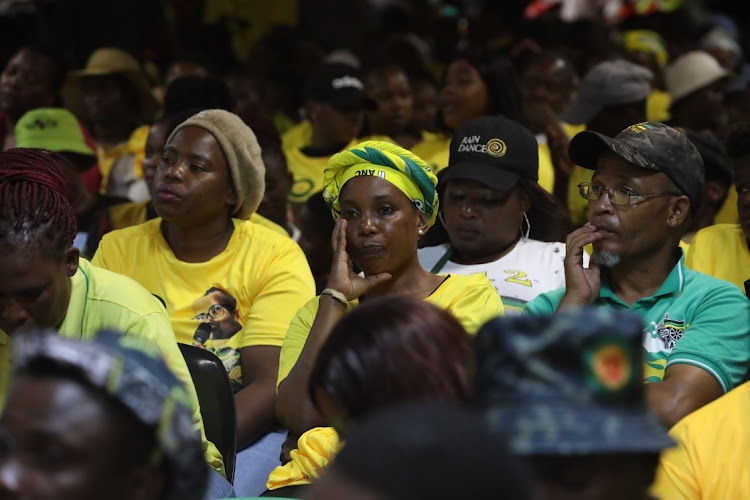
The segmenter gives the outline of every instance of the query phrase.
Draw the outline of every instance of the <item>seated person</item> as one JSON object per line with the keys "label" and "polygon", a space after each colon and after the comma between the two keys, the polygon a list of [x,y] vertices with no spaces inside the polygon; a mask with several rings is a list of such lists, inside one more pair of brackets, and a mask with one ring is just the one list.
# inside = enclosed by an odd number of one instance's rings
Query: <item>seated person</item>
{"label": "seated person", "polygon": [[301,232],[298,242],[306,256],[316,284],[316,294],[320,295],[326,287],[329,275],[333,254],[331,246],[331,239],[335,225],[335,221],[331,216],[331,212],[324,202],[322,191],[311,196],[300,209],[297,215],[297,223]]}
{"label": "seated person", "polygon": [[692,269],[732,283],[745,292],[744,283],[750,277],[750,123],[746,122],[733,127],[727,139],[728,153],[732,160],[734,183],[738,194],[737,209],[740,216],[740,224],[718,224],[704,228],[696,234],[687,252],[685,263]]}
{"label": "seated person", "polygon": [[353,500],[428,500],[465,498],[475,500],[528,500],[532,498],[532,485],[528,472],[508,450],[504,440],[494,435],[477,415],[448,404],[422,403],[402,406],[385,411],[367,420],[348,438],[345,446],[318,483],[311,489],[307,499],[312,500],[346,499]]}
{"label": "seated person", "polygon": [[563,312],[554,316],[501,318],[485,325],[478,333],[476,347],[475,405],[482,411],[493,433],[508,439],[511,450],[531,467],[538,499],[617,500],[649,500],[648,489],[653,480],[661,451],[674,445],[666,430],[648,409],[645,400],[640,346],[643,326],[638,316],[632,313],[590,308]]}
{"label": "seated person", "polygon": [[359,136],[368,139],[374,136],[381,136],[384,140],[398,144],[408,149],[419,141],[421,136],[420,131],[412,128],[413,96],[409,78],[401,67],[391,64],[374,66],[364,71],[363,81],[365,94],[375,103],[375,109],[365,111],[365,119]]}
{"label": "seated person", "polygon": [[[507,314],[520,314],[524,304],[541,293],[565,286],[564,266],[565,245],[558,242],[564,237],[568,224],[564,217],[564,210],[555,199],[538,184],[538,147],[534,136],[524,126],[503,117],[475,117],[459,127],[453,137],[449,167],[441,173],[441,219],[451,241],[436,246],[421,248],[418,253],[421,265],[433,273],[464,274],[485,273],[500,294]],[[471,143],[480,147],[470,149],[461,146]]]}
{"label": "seated person", "polygon": [[716,216],[725,202],[732,183],[732,166],[723,146],[711,133],[685,129],[684,132],[700,154],[704,165],[705,176],[700,203],[693,216],[690,226],[680,242],[687,255],[689,245],[697,231],[714,224]]}
{"label": "seated person", "polygon": [[467,404],[472,392],[468,362],[471,352],[471,338],[455,317],[445,310],[417,298],[389,296],[368,300],[345,316],[337,324],[322,347],[311,374],[308,393],[325,424],[336,429],[316,428],[303,433],[298,442],[298,449],[291,452],[292,461],[275,470],[269,478],[269,488],[281,497],[299,494],[306,489],[303,485],[318,477],[343,442],[362,420],[388,407],[415,401],[439,401],[460,404]]}
{"label": "seated person", "polygon": [[72,113],[62,108],[39,108],[28,112],[17,122],[15,135],[17,146],[21,148],[41,148],[56,152],[69,161],[60,164],[71,190],[69,196],[76,218],[78,229],[74,244],[80,251],[82,256],[89,259],[94,255],[99,241],[104,234],[112,229],[108,215],[108,207],[130,201],[126,198],[91,192],[86,189],[81,175],[96,165],[97,159],[95,145],[82,123],[78,121]]}
{"label": "seated person", "polygon": [[0,487],[3,497],[26,498],[114,498],[132,500],[157,500],[168,499],[201,500],[206,487],[207,469],[203,457],[200,435],[192,429],[190,395],[162,361],[158,348],[144,339],[134,342],[118,332],[103,331],[87,341],[62,338],[53,331],[32,330],[15,337],[13,349],[14,373],[6,407],[0,419]]}
{"label": "seated person", "polygon": [[[144,224],[105,235],[93,260],[94,264],[132,278],[165,302],[178,342],[202,346],[221,358],[235,390],[239,439],[235,487],[238,495],[251,496],[262,492],[267,475],[278,463],[278,448],[284,440],[283,432],[274,429],[275,386],[280,348],[293,315],[314,295],[314,282],[303,253],[294,240],[249,221],[264,193],[264,168],[255,134],[235,114],[222,110],[201,111],[178,126],[170,136],[154,179],[154,206],[160,217]],[[253,456],[261,448],[260,456]]]}
{"label": "seated person", "polygon": [[149,195],[140,167],[148,126],[142,123],[150,123],[158,106],[146,76],[137,60],[126,52],[116,48],[98,48],[91,54],[84,69],[69,72],[62,90],[65,107],[71,110],[79,118],[91,124],[91,131],[96,141],[100,172],[102,176],[100,193],[125,197],[133,201],[145,200]]}
{"label": "seated person", "polygon": [[305,113],[309,122],[309,138],[286,143],[284,149],[289,169],[293,176],[294,182],[289,198],[295,211],[314,193],[323,189],[323,171],[330,157],[345,148],[353,146],[362,125],[364,107],[371,107],[372,103],[364,95],[364,87],[353,68],[344,64],[327,64],[320,67],[310,78],[306,85]]}
{"label": "seated person", "polygon": [[[565,264],[566,288],[542,294],[525,306],[524,314],[545,315],[556,311],[590,304],[609,309],[634,311],[644,323],[643,352],[647,400],[650,407],[665,425],[672,426],[683,417],[734,388],[745,378],[750,357],[750,301],[735,287],[718,279],[687,269],[678,243],[700,201],[704,174],[700,155],[685,135],[663,124],[648,122],[629,126],[613,139],[592,131],[581,132],[571,140],[570,156],[578,165],[593,170],[592,182],[580,184],[580,195],[588,201],[589,223],[568,235]],[[594,244],[589,268],[583,267],[583,246]]]}
{"label": "seated person", "polygon": [[[65,196],[68,192],[67,182],[59,165],[64,159],[49,151],[17,148],[0,152],[0,250],[4,256],[0,261],[0,280],[3,284],[0,314],[0,408],[8,390],[8,375],[11,364],[11,339],[23,328],[37,327],[54,328],[65,338],[86,339],[102,328],[112,328],[132,337],[149,339],[157,344],[169,367],[187,388],[191,397],[195,427],[204,430],[193,383],[184,360],[176,344],[174,334],[163,305],[145,289],[132,280],[91,265],[87,260],[79,257],[79,250],[72,245],[76,232],[76,223],[72,208]],[[205,458],[216,471],[223,470],[222,458],[215,446],[204,438]],[[211,478],[231,489],[229,483],[215,471]]]}
{"label": "seated person", "polygon": [[[334,255],[327,288],[298,311],[287,331],[279,360],[277,416],[293,436],[300,436],[305,431],[323,423],[310,398],[308,389],[311,370],[321,347],[338,321],[361,300],[394,294],[425,300],[451,312],[471,334],[485,322],[504,313],[501,299],[485,276],[435,275],[421,268],[417,255],[417,241],[435,220],[438,206],[435,176],[423,161],[403,148],[389,143],[369,141],[333,156],[326,168],[324,198],[337,219],[332,242]],[[356,274],[353,269],[354,264],[363,274]]]}

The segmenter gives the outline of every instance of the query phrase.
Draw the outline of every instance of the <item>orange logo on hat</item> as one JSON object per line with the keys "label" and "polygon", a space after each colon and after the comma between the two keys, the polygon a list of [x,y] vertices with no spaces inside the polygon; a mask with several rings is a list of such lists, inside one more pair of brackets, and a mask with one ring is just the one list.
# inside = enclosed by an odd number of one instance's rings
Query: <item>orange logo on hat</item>
{"label": "orange logo on hat", "polygon": [[495,138],[489,140],[486,145],[486,150],[487,154],[497,157],[501,157],[505,155],[507,151],[507,147],[505,143],[500,139]]}
{"label": "orange logo on hat", "polygon": [[621,346],[610,344],[601,347],[594,353],[591,359],[591,365],[592,371],[595,377],[604,388],[611,390],[618,390],[627,385],[631,377],[631,368],[627,354]]}

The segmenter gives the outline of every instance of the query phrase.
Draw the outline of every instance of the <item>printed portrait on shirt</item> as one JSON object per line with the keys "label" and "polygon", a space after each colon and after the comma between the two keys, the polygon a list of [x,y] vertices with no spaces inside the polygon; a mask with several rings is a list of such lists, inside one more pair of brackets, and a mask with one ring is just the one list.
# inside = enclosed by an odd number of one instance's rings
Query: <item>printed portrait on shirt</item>
{"label": "printed portrait on shirt", "polygon": [[236,299],[225,291],[217,287],[210,287],[203,296],[195,300],[192,304],[195,315],[193,320],[197,322],[192,344],[206,349],[220,358],[229,376],[233,389],[237,392],[242,386],[241,371],[239,349],[233,346],[237,342],[229,342],[234,336],[240,334],[243,326],[239,321],[239,313]]}

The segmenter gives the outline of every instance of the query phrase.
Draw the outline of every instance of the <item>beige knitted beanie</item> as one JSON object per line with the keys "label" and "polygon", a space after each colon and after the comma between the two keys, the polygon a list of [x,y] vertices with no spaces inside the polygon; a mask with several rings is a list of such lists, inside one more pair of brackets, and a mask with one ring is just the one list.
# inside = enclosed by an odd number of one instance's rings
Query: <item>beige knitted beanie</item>
{"label": "beige knitted beanie", "polygon": [[192,126],[201,128],[209,132],[217,141],[227,160],[238,201],[232,213],[233,217],[244,219],[249,219],[261,202],[265,188],[265,167],[261,158],[261,149],[253,132],[237,115],[224,110],[214,109],[199,112],[177,126],[168,139],[167,144],[183,128]]}

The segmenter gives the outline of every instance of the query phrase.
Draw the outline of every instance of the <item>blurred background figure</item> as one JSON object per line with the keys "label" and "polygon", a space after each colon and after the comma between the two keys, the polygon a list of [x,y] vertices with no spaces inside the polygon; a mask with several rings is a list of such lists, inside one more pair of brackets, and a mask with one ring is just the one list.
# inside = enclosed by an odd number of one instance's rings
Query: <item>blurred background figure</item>
{"label": "blurred background figure", "polygon": [[642,324],[635,314],[589,309],[580,309],[543,317],[500,318],[484,326],[478,334],[476,344],[477,368],[475,401],[493,432],[509,441],[511,450],[532,468],[537,500],[551,500],[574,498],[585,500],[647,500],[661,451],[675,444],[655,416],[650,413],[645,404],[641,350]]}
{"label": "blurred background figure", "polygon": [[194,429],[185,388],[165,365],[156,346],[143,339],[137,342],[117,332],[102,331],[87,341],[63,338],[51,331],[30,331],[16,336],[13,347],[14,375],[5,409],[0,420],[0,439],[3,451],[0,461],[0,489],[5,497],[24,497],[38,499],[67,498],[117,498],[139,500],[185,499],[198,500],[202,498],[207,485],[207,471],[199,432]]}
{"label": "blurred background figure", "polygon": [[347,439],[347,443],[318,483],[311,490],[307,498],[311,500],[349,499],[354,500],[451,500],[459,498],[486,500],[501,498],[509,500],[531,500],[532,486],[527,470],[510,453],[502,440],[490,432],[486,425],[478,416],[456,406],[429,403],[400,406],[380,413],[368,419]]}
{"label": "blurred background figure", "polygon": [[158,104],[151,91],[149,83],[138,61],[131,54],[116,48],[100,48],[91,54],[84,69],[69,72],[62,92],[66,107],[73,111],[77,116],[89,124],[96,143],[100,170],[102,177],[100,193],[125,197],[133,201],[148,199],[148,189],[142,175],[141,164],[148,127],[155,114]]}

